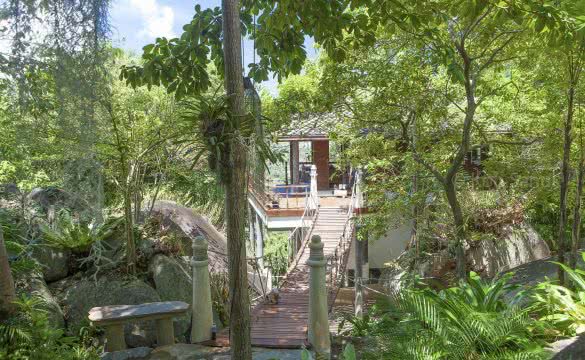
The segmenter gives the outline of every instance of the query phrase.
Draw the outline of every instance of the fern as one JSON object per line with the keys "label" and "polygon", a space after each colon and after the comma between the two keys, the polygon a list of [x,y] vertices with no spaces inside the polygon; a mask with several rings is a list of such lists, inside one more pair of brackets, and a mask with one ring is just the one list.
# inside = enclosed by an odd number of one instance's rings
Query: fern
{"label": "fern", "polygon": [[0,358],[11,360],[21,360],[32,359],[39,360],[68,359],[97,360],[98,356],[96,350],[90,346],[86,347],[78,338],[64,336],[63,330],[53,328],[49,323],[46,311],[42,309],[43,302],[42,298],[24,296],[15,302],[18,309],[17,316],[4,323],[0,323]]}
{"label": "fern", "polygon": [[82,253],[87,252],[93,243],[110,237],[114,232],[117,226],[123,222],[123,218],[112,218],[101,224],[89,223],[91,224],[77,222],[66,212],[60,212],[57,228],[53,229],[45,222],[41,222],[39,226],[43,238],[46,244],[55,247],[69,249],[76,253]]}
{"label": "fern", "polygon": [[[582,269],[572,269],[564,264],[553,262],[562,268],[574,285],[574,289],[570,289],[556,284],[549,281],[544,282],[538,285],[533,295],[534,305],[534,311],[540,315],[540,319],[553,325],[552,337],[559,336],[573,336],[578,332],[585,330],[585,271]],[[585,262],[585,251],[581,255]]]}
{"label": "fern", "polygon": [[530,329],[534,327],[535,321],[529,315],[530,308],[521,308],[517,305],[522,294],[516,296],[509,305],[503,298],[517,287],[508,284],[510,274],[493,282],[483,282],[477,275],[472,273],[467,281],[458,286],[438,292],[420,286],[406,289],[376,306],[376,316],[378,324],[372,327],[378,346],[375,353],[369,354],[369,358],[438,360],[449,359],[540,359],[546,356],[540,340],[531,334]]}

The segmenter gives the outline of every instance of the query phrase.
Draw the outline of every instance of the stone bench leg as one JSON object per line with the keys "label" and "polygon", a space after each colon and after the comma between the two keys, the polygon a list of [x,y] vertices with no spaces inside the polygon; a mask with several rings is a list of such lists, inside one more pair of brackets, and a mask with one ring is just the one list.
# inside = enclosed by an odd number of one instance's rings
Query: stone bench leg
{"label": "stone bench leg", "polygon": [[164,319],[160,319],[156,320],[157,338],[158,346],[173,345],[175,341],[173,322],[172,318],[166,318]]}
{"label": "stone bench leg", "polygon": [[105,333],[106,339],[106,351],[109,352],[124,350],[126,349],[126,346],[124,334],[124,324],[113,324],[111,325],[104,326]]}

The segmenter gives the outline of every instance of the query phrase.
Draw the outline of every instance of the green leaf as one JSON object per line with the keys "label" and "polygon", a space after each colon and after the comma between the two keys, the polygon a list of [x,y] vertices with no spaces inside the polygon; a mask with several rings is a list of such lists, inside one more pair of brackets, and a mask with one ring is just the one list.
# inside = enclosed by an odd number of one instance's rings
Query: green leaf
{"label": "green leaf", "polygon": [[460,65],[454,62],[451,62],[448,66],[448,71],[454,81],[464,84],[465,82],[465,77],[463,71],[463,70]]}
{"label": "green leaf", "polygon": [[345,346],[343,353],[343,359],[346,360],[356,360],[356,353],[353,344],[349,343]]}

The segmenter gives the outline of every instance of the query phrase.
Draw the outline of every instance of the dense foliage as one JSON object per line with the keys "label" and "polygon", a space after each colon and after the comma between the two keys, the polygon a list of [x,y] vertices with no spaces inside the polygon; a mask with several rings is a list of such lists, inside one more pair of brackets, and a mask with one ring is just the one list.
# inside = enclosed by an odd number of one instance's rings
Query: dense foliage
{"label": "dense foliage", "polygon": [[74,360],[95,360],[99,358],[97,349],[93,347],[89,329],[83,329],[80,338],[64,336],[63,329],[55,329],[48,321],[46,311],[39,306],[42,300],[38,298],[29,298],[23,297],[16,302],[19,312],[18,316],[5,323],[0,323],[0,359],[13,360],[26,360],[30,359],[49,360],[55,359]]}
{"label": "dense foliage", "polygon": [[469,278],[458,286],[439,291],[434,290],[421,283],[416,283],[411,287],[391,297],[386,301],[380,302],[373,312],[367,327],[358,327],[363,335],[371,336],[376,340],[375,351],[368,352],[368,358],[377,359],[542,359],[547,358],[542,334],[550,327],[546,321],[531,319],[531,307],[521,307],[519,301],[522,297],[521,293],[513,294],[518,288],[509,284],[510,274],[492,282],[485,282],[472,272]]}

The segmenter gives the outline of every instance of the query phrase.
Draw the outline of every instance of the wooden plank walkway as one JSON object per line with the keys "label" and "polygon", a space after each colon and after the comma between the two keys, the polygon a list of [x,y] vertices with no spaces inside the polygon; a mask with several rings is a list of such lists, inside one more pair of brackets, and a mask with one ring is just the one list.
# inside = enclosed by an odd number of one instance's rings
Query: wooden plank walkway
{"label": "wooden plank walkway", "polygon": [[[251,333],[252,346],[275,348],[299,348],[307,345],[308,308],[309,304],[309,267],[305,264],[309,257],[309,249],[306,245],[303,249],[296,267],[290,271],[286,281],[280,290],[279,304],[260,304],[252,310],[251,319],[252,324]],[[313,235],[320,235],[324,245],[324,252],[325,256],[333,254],[342,234],[346,219],[346,209],[337,208],[320,208],[318,217],[313,230]],[[220,346],[229,346],[229,332],[225,330],[218,334],[216,344]],[[336,291],[330,291],[330,301],[332,301]]]}

